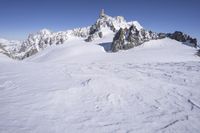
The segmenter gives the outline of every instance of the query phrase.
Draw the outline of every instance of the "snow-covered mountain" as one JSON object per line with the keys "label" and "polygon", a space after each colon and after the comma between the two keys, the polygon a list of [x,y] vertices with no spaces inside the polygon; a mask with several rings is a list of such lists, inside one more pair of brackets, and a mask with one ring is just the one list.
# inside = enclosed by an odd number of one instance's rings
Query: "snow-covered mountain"
{"label": "snow-covered mountain", "polygon": [[66,41],[76,38],[77,39],[82,39],[86,41],[86,42],[90,42],[95,40],[99,40],[106,37],[111,37],[113,42],[112,43],[110,50],[111,51],[115,52],[119,50],[125,50],[142,44],[147,41],[154,39],[160,39],[164,37],[170,37],[173,39],[184,42],[191,46],[197,46],[197,40],[192,38],[189,36],[180,32],[176,32],[172,34],[165,34],[157,33],[150,31],[144,29],[137,21],[127,22],[122,16],[112,17],[108,15],[102,10],[96,22],[91,26],[82,28],[78,28],[71,30],[56,32],[52,32],[47,29],[40,30],[39,32],[29,35],[27,39],[21,42],[19,41],[9,41],[2,39],[0,41],[0,52],[14,59],[23,59],[31,56],[48,47],[52,45],[57,45],[62,44]]}
{"label": "snow-covered mountain", "polygon": [[26,40],[21,42],[19,41],[9,41],[4,39],[0,39],[0,49],[3,54],[5,54],[14,59],[23,59],[31,56],[48,47],[48,46],[55,45],[63,44],[65,40],[76,38],[86,38],[89,34],[89,28],[91,27],[85,27],[83,28],[78,28],[71,30],[55,32],[51,32],[51,31],[47,29],[43,29],[36,33],[32,34],[30,34]]}
{"label": "snow-covered mountain", "polygon": [[143,29],[143,27],[136,21],[131,22],[127,22],[124,18],[125,17],[120,16],[114,17],[109,16],[103,12],[105,11],[103,9],[102,12],[100,14],[99,19],[97,19],[96,23],[91,26],[90,29],[89,35],[87,39],[85,40],[89,42],[95,39],[102,38],[102,37],[107,35],[108,34],[115,33],[121,28],[128,28],[133,25],[139,30]]}
{"label": "snow-covered mountain", "polygon": [[[87,36],[88,36],[89,31],[89,27],[85,27],[87,28],[79,28],[71,30],[66,31],[54,32],[49,31],[51,30],[45,29],[41,30],[38,32],[34,34],[30,34],[28,37],[28,39],[22,42],[18,47],[17,55],[11,56],[17,59],[23,59],[31,56],[48,47],[48,46],[55,45],[63,44],[65,40],[76,38],[80,38],[78,37],[84,38]],[[11,51],[8,51],[12,54],[13,53],[12,49]]]}

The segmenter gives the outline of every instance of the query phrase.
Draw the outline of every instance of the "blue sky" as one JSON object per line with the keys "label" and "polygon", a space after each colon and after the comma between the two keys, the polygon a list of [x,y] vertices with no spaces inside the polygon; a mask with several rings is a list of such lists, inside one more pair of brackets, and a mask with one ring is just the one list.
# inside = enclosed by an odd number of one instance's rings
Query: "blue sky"
{"label": "blue sky", "polygon": [[8,39],[18,39],[22,40],[26,38],[29,33],[36,32],[41,29],[47,28],[53,31],[65,30],[80,27],[88,26],[94,23],[98,16],[101,9],[104,8],[107,14],[113,16],[122,15],[128,20],[135,20],[139,21],[144,28],[149,29],[153,31],[160,32],[172,32],[176,30],[182,31],[200,39],[200,0],[0,0],[0,37]]}

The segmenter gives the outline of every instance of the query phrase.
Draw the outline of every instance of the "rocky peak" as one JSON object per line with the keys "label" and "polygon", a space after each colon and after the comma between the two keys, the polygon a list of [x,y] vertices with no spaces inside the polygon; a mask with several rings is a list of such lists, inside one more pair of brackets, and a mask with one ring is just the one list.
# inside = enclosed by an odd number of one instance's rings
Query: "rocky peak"
{"label": "rocky peak", "polygon": [[102,18],[106,16],[105,13],[104,9],[102,9],[100,13],[99,18]]}
{"label": "rocky peak", "polygon": [[112,52],[117,52],[119,50],[126,50],[134,47],[140,45],[145,42],[153,39],[158,39],[158,34],[150,31],[144,30],[143,28],[139,30],[137,29],[135,25],[131,25],[129,29],[128,28],[122,29],[124,28],[120,28],[120,29],[116,34],[113,40],[111,47]]}
{"label": "rocky peak", "polygon": [[110,33],[115,33],[121,28],[128,28],[132,25],[134,25],[139,29],[141,29],[142,28],[140,24],[135,22],[127,22],[122,16],[112,17],[106,14],[104,10],[102,10],[99,16],[100,16],[95,23],[95,24],[92,25],[90,29],[88,39],[87,37],[86,41],[91,41],[95,39],[102,38],[105,34]]}
{"label": "rocky peak", "polygon": [[175,33],[170,33],[166,36],[169,37],[172,39],[174,39],[178,41],[182,42],[187,45],[189,46],[196,47],[197,47],[197,39],[195,38],[193,38],[188,35],[183,33],[184,32],[178,31],[173,32]]}
{"label": "rocky peak", "polygon": [[133,35],[138,36],[139,34],[139,30],[137,30],[136,26],[132,25],[129,29],[129,35]]}

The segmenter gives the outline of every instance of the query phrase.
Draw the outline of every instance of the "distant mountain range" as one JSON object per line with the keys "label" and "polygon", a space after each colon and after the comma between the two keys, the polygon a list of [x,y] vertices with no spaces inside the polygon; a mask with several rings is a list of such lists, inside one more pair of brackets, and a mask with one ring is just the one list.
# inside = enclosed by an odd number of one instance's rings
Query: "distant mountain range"
{"label": "distant mountain range", "polygon": [[3,39],[0,39],[0,52],[10,57],[10,58],[22,60],[35,54],[51,45],[57,45],[62,44],[66,41],[72,39],[80,38],[87,42],[91,42],[95,40],[103,38],[109,34],[113,34],[113,42],[111,42],[111,46],[110,51],[115,52],[132,48],[142,44],[147,41],[152,40],[161,39],[167,37],[171,38],[184,43],[185,44],[193,47],[197,47],[197,39],[178,31],[171,33],[158,33],[151,31],[146,30],[136,21],[127,22],[122,16],[112,17],[105,14],[103,9],[95,23],[91,26],[86,27],[82,28],[78,28],[71,30],[55,32],[51,32],[51,31],[47,29],[43,29],[38,32],[34,34],[30,34],[26,40],[22,41],[11,41]]}

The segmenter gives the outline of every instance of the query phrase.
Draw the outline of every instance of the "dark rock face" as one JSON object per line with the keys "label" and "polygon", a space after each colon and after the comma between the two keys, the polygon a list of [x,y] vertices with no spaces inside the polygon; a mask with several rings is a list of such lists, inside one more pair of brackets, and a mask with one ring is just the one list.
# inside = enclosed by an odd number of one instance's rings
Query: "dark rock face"
{"label": "dark rock face", "polygon": [[168,37],[167,36],[167,34],[165,33],[159,33],[158,35],[160,40],[161,39]]}
{"label": "dark rock face", "polygon": [[190,37],[189,35],[185,34],[184,33],[179,31],[175,31],[174,33],[170,34],[170,33],[166,35],[170,38],[173,39],[174,39],[178,41],[182,42],[187,45],[194,47],[197,47],[197,39],[195,38]]}
{"label": "dark rock face", "polygon": [[200,58],[200,48],[197,52],[197,54]]}
{"label": "dark rock face", "polygon": [[103,33],[101,32],[99,32],[98,35],[101,39],[103,37]]}
{"label": "dark rock face", "polygon": [[23,59],[24,59],[33,55],[37,53],[39,51],[36,49],[32,49],[28,51],[28,53],[27,51],[23,57],[20,58]]}
{"label": "dark rock face", "polygon": [[124,48],[125,38],[125,33],[124,29],[120,28],[120,29],[116,34],[113,40],[113,42],[111,46],[111,48],[112,52],[116,52],[120,49],[124,49],[123,46]]}
{"label": "dark rock face", "polygon": [[93,37],[92,36],[88,36],[88,38],[84,40],[87,42],[91,42],[93,39]]}
{"label": "dark rock face", "polygon": [[159,38],[158,34],[151,31],[147,31],[143,29],[139,30],[137,30],[137,29],[133,24],[128,30],[127,28],[123,29],[121,28],[116,34],[113,40],[111,47],[112,52],[117,52],[119,50],[126,50],[132,48],[136,46],[138,46],[147,41],[154,39],[159,39]]}
{"label": "dark rock face", "polygon": [[173,39],[174,39],[178,41],[185,42],[187,38],[188,37],[181,32],[177,31],[173,33],[173,35],[172,33],[170,37]]}
{"label": "dark rock face", "polygon": [[135,46],[139,44],[140,40],[139,32],[136,28],[135,26],[131,26],[128,31],[127,37],[127,41],[130,42],[130,45]]}
{"label": "dark rock face", "polygon": [[190,38],[189,41],[189,43],[193,44],[193,48],[194,46],[196,49],[197,45],[197,39],[195,38]]}
{"label": "dark rock face", "polygon": [[99,27],[96,25],[92,25],[89,32],[89,35],[92,35],[93,34],[99,30]]}

